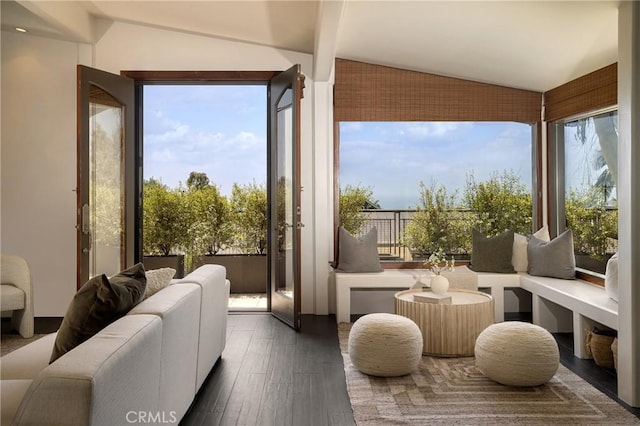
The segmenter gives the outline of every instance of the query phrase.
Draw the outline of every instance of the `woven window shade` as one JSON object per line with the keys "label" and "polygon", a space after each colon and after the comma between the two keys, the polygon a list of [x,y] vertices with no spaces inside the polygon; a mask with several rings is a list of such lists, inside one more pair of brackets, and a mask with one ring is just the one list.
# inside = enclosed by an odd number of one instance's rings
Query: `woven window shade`
{"label": "woven window shade", "polygon": [[541,121],[542,93],[476,82],[454,78],[341,59],[336,59],[335,70],[334,115],[335,121],[508,121],[533,123]]}
{"label": "woven window shade", "polygon": [[545,115],[545,121],[553,121],[573,116],[587,112],[617,105],[617,63],[608,66],[571,81],[544,93]]}

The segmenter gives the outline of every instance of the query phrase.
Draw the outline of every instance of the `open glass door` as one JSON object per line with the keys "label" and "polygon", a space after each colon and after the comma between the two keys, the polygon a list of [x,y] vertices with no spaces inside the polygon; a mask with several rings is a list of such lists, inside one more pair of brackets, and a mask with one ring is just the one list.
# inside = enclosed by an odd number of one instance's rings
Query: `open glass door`
{"label": "open glass door", "polygon": [[300,100],[302,96],[303,80],[299,64],[271,79],[269,95],[269,189],[268,193],[269,203],[269,282],[271,290],[271,310],[273,315],[296,330],[300,329],[300,237],[302,228],[300,198],[301,194],[299,161],[300,141]]}
{"label": "open glass door", "polygon": [[135,236],[134,225],[135,176],[134,125],[134,80],[127,78],[79,65],[78,70],[78,133],[77,150],[78,156],[77,207],[77,253],[78,265],[77,284],[78,288],[91,277],[100,274],[113,275],[133,263],[135,258],[134,247]]}

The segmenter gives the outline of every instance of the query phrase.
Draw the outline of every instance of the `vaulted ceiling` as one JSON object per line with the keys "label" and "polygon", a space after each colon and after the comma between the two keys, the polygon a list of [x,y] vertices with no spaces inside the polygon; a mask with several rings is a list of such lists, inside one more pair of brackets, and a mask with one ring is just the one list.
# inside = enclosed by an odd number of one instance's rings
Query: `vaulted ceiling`
{"label": "vaulted ceiling", "polygon": [[112,23],[118,21],[218,38],[242,41],[283,49],[314,54],[314,78],[321,81],[329,78],[333,58],[337,57],[538,91],[546,91],[568,81],[617,61],[618,32],[617,27],[619,1],[428,1],[404,0],[382,1],[375,0],[233,1],[8,1],[2,0],[2,29],[14,31],[14,27],[24,27],[34,35],[94,44]]}

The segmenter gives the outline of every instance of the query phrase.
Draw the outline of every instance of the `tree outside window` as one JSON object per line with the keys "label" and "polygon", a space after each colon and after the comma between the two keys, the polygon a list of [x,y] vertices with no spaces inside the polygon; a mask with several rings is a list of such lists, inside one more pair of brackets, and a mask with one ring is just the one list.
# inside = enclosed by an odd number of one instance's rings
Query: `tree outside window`
{"label": "tree outside window", "polygon": [[566,227],[572,229],[574,236],[574,246],[577,266],[604,274],[607,259],[617,251],[618,225],[617,196],[617,148],[618,142],[617,111],[612,111],[564,123],[565,160],[565,205]]}

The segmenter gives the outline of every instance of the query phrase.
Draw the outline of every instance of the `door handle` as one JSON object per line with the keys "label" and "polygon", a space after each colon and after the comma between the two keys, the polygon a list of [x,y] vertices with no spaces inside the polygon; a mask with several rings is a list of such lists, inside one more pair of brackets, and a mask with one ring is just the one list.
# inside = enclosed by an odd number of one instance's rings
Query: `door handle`
{"label": "door handle", "polygon": [[81,209],[81,230],[83,234],[87,236],[87,243],[88,247],[82,249],[82,253],[89,253],[91,249],[92,245],[92,241],[90,223],[90,209],[89,205],[85,203]]}
{"label": "door handle", "polygon": [[90,233],[90,221],[89,216],[90,214],[89,205],[85,203],[82,207],[81,212],[81,229],[84,234],[87,235]]}

